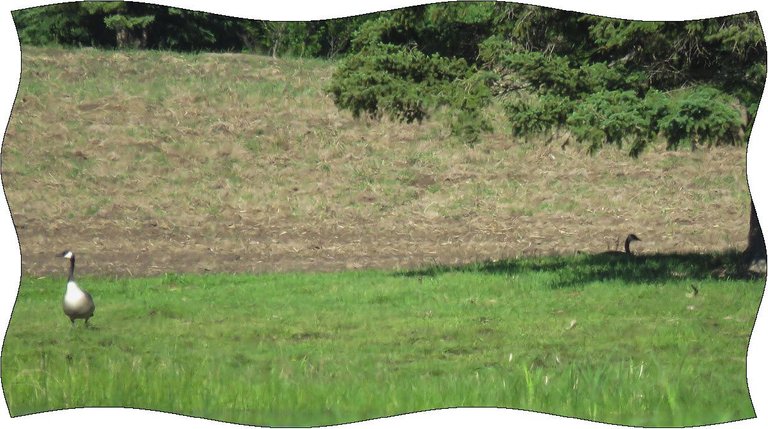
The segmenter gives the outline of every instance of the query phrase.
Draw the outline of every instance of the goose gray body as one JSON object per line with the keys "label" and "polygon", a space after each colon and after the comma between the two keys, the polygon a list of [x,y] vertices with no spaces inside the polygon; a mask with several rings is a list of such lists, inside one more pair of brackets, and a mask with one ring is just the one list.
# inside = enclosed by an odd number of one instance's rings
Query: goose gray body
{"label": "goose gray body", "polygon": [[88,292],[81,289],[74,280],[75,255],[70,251],[66,251],[59,255],[70,260],[70,265],[69,276],[66,289],[63,300],[63,310],[66,316],[70,318],[72,324],[74,325],[76,319],[84,319],[87,326],[88,320],[93,316],[95,309],[95,304],[92,297]]}
{"label": "goose gray body", "polygon": [[601,253],[607,255],[633,255],[630,249],[630,244],[634,241],[642,241],[634,234],[629,234],[626,239],[624,245],[624,251],[609,251]]}

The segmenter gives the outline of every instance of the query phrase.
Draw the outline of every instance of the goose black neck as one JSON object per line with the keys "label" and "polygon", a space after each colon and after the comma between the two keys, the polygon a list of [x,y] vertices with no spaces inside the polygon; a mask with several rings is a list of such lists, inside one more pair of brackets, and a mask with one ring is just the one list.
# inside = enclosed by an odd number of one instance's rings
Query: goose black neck
{"label": "goose black neck", "polygon": [[631,254],[630,247],[631,238],[630,240],[629,236],[625,241],[625,242],[624,246],[626,254]]}
{"label": "goose black neck", "polygon": [[74,279],[75,260],[75,256],[73,254],[72,257],[70,259],[70,263],[69,276],[68,281],[73,281]]}

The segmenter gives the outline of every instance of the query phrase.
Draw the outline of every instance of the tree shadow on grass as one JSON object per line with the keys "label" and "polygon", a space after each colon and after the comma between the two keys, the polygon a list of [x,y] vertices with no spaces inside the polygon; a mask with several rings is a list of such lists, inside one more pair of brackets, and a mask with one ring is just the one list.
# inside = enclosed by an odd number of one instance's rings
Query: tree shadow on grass
{"label": "tree shadow on grass", "polygon": [[433,276],[453,272],[511,275],[529,272],[552,273],[546,283],[553,289],[579,286],[596,281],[620,281],[628,284],[647,283],[663,283],[671,281],[700,280],[765,280],[765,274],[760,274],[749,271],[739,251],[730,251],[719,253],[684,253],[654,254],[630,256],[619,254],[580,254],[568,256],[554,256],[525,258],[480,262],[457,266],[437,265],[401,272],[397,274],[408,277]]}

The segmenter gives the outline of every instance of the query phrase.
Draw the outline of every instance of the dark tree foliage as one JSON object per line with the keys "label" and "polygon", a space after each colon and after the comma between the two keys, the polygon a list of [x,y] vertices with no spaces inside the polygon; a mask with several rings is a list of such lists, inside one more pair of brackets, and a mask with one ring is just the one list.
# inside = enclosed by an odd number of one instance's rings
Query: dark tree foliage
{"label": "dark tree foliage", "polygon": [[401,9],[379,15],[377,19],[365,23],[356,34],[353,42],[353,52],[358,53],[365,46],[378,43],[406,46],[416,49],[427,55],[437,54],[442,57],[462,58],[469,64],[474,64],[477,59],[479,43],[491,35],[495,7],[490,3],[477,2],[462,4],[458,7],[454,4],[438,4]]}
{"label": "dark tree foliage", "polygon": [[100,41],[107,39],[112,33],[107,29],[102,16],[87,13],[80,3],[63,3],[48,6],[15,11],[13,13],[21,44],[28,44],[41,45],[54,44],[80,46],[104,46]]}
{"label": "dark tree foliage", "polygon": [[329,89],[338,107],[351,110],[356,117],[363,113],[371,117],[387,116],[407,121],[420,121],[439,108],[448,108],[451,131],[469,143],[475,143],[483,132],[490,130],[490,125],[481,112],[491,101],[490,81],[492,77],[485,71],[478,69],[480,42],[491,35],[496,8],[494,3],[477,2],[462,4],[438,4],[403,9],[378,15],[376,19],[365,21],[354,34],[351,44],[351,54],[338,68]]}
{"label": "dark tree foliage", "polygon": [[[436,83],[420,84],[392,63],[367,58],[373,52],[406,50],[414,61],[438,63],[463,58],[468,75],[454,83],[472,82],[471,91],[453,91],[439,103],[423,103],[418,117],[426,117],[430,111],[445,105],[460,109],[464,101],[473,99],[471,111],[452,116],[478,124],[482,122],[481,110],[493,100],[504,108],[515,134],[523,136],[566,128],[586,143],[592,151],[606,143],[629,144],[630,155],[636,156],[659,137],[667,141],[669,147],[702,144],[734,144],[746,141],[765,80],[765,42],[755,12],[700,21],[670,22],[639,22],[586,15],[528,5],[485,3],[435,4],[389,12],[365,23],[352,39],[352,53],[336,74],[330,90],[340,108],[407,119],[411,116],[397,112],[397,102],[377,103],[377,99],[404,94],[400,85],[421,85],[421,89],[410,88],[409,93],[440,87]],[[391,92],[379,87],[377,96],[364,88],[355,88],[354,78],[361,85],[385,76]],[[454,125],[453,129],[483,131],[490,127],[463,127]],[[474,141],[478,139],[464,132],[461,137]],[[428,70],[428,63],[417,66]]]}
{"label": "dark tree foliage", "polygon": [[130,2],[75,2],[57,4],[14,11],[13,16],[21,43],[35,45],[90,46],[104,48],[139,48],[184,51],[247,51],[265,53],[275,56],[284,55],[323,57],[333,57],[348,52],[353,33],[363,22],[373,19],[376,15],[367,15],[323,21],[299,22],[279,22],[239,19],[213,14],[150,4]]}
{"label": "dark tree foliage", "polygon": [[149,4],[128,2],[82,2],[78,3],[64,3],[15,11],[13,15],[21,43],[26,44],[55,44],[77,46],[150,48],[188,50],[210,49],[214,50],[232,42],[232,36],[227,36],[227,30],[232,30],[233,22],[230,18],[203,13]]}

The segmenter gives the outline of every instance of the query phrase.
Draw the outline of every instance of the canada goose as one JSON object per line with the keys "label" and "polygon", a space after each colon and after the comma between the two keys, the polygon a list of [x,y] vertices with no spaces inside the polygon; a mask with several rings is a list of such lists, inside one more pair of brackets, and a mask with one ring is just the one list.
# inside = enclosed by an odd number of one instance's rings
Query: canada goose
{"label": "canada goose", "polygon": [[630,243],[634,241],[642,241],[634,234],[629,234],[626,239],[624,245],[624,251],[609,251],[601,253],[607,255],[633,255],[630,249]]}
{"label": "canada goose", "polygon": [[70,260],[69,276],[66,290],[63,301],[63,312],[70,318],[73,327],[76,319],[85,319],[85,325],[88,326],[88,320],[94,315],[95,305],[92,296],[87,292],[81,289],[74,280],[75,256],[73,252],[66,250],[59,255],[59,256]]}

